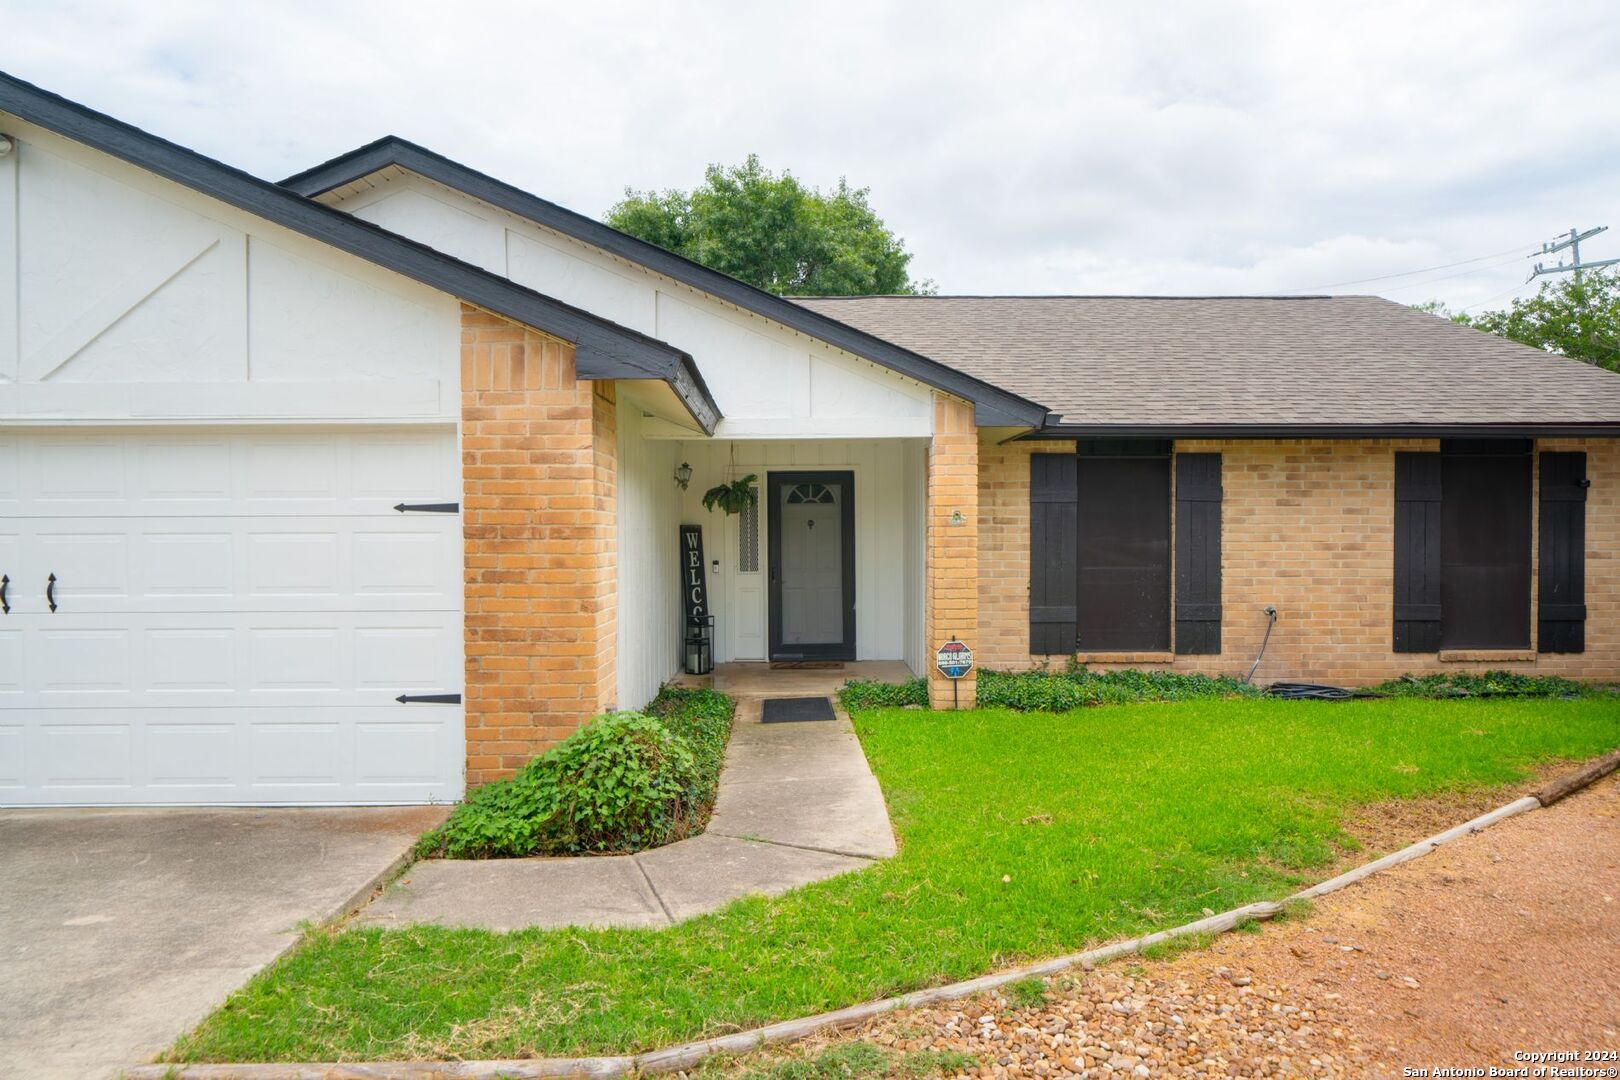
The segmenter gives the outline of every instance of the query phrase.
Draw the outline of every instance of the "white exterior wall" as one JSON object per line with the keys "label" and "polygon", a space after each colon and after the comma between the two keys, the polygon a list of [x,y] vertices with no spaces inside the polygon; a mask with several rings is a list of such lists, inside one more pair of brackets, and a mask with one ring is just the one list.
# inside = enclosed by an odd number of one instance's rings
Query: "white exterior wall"
{"label": "white exterior wall", "polygon": [[932,425],[931,394],[926,386],[644,268],[398,169],[359,182],[345,198],[329,197],[340,209],[506,276],[512,280],[686,350],[694,358],[724,416],[716,435],[720,438],[797,438],[928,437]]}
{"label": "white exterior wall", "polygon": [[661,684],[679,670],[681,641],[681,592],[679,579],[678,532],[682,511],[681,491],[673,480],[680,445],[674,442],[648,440],[642,437],[643,411],[621,392],[618,410],[618,534],[617,703],[620,708],[639,709],[656,695]]}
{"label": "white exterior wall", "polygon": [[453,422],[459,413],[459,303],[453,298],[104,155],[8,117],[3,126],[19,145],[0,161],[0,419],[11,422],[366,421]]}
{"label": "white exterior wall", "polygon": [[[716,618],[716,660],[764,660],[768,651],[768,541],[770,522],[765,496],[767,475],[773,470],[849,470],[855,475],[856,651],[858,660],[904,660],[910,663],[922,653],[922,590],[912,587],[911,555],[920,552],[922,527],[920,475],[907,462],[921,462],[922,444],[913,440],[730,441],[681,443],[683,458],[693,466],[693,478],[682,502],[683,522],[702,525],[710,599]],[[738,518],[704,510],[700,497],[710,486],[751,473],[759,475],[761,502],[758,572],[745,574],[738,571]],[[671,529],[668,540],[673,547],[676,531]]]}

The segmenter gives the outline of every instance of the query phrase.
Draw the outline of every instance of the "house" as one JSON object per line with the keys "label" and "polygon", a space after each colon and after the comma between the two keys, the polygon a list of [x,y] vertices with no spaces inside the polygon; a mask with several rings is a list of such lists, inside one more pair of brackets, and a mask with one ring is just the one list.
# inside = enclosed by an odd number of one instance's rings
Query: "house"
{"label": "house", "polygon": [[[933,669],[933,649],[955,636],[984,666],[1084,663],[1242,674],[1254,660],[1276,612],[1261,677],[1363,683],[1407,672],[1501,667],[1595,679],[1620,679],[1620,378],[1372,298],[895,297],[788,300],[753,289],[399,139],[383,140],[273,185],[7,76],[0,80],[0,804],[377,803],[447,800],[513,769],[603,709],[640,706],[679,668],[690,584],[679,527],[697,525],[718,661],[898,659],[928,678],[935,702],[974,701],[972,675],[953,686]],[[703,511],[702,492],[750,473],[760,477],[759,507],[735,516]]]}

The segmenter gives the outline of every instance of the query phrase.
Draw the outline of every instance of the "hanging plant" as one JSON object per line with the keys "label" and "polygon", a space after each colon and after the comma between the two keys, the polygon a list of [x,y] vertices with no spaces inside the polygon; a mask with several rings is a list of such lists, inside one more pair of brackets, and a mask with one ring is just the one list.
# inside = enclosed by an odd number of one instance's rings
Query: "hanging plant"
{"label": "hanging plant", "polygon": [[738,514],[757,504],[758,496],[756,484],[757,478],[756,474],[749,474],[739,479],[726,483],[719,484],[707,490],[701,500],[704,507],[711,512],[717,507],[728,515]]}

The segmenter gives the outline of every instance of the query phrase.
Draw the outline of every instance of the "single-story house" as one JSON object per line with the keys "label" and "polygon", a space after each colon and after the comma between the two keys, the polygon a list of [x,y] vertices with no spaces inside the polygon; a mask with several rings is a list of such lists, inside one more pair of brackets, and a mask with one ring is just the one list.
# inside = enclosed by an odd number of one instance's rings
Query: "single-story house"
{"label": "single-story house", "polygon": [[[8,76],[0,79],[0,804],[404,803],[448,799],[515,768],[601,710],[642,705],[680,668],[688,604],[714,616],[716,661],[899,660],[928,679],[936,703],[974,702],[973,676],[954,686],[934,669],[935,648],[956,637],[982,668],[1068,662],[1243,674],[1277,614],[1261,677],[1364,683],[1408,672],[1501,668],[1620,680],[1620,378],[1372,297],[896,297],[790,300],[756,290],[400,139],[384,139],[281,182],[268,183]],[[707,488],[751,474],[760,478],[758,507],[732,516],[701,507]]]}

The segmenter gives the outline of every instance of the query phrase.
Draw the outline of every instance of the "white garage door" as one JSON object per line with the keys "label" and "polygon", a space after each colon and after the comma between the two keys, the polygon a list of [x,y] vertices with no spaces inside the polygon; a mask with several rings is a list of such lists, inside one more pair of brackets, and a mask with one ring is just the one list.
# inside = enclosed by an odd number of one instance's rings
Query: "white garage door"
{"label": "white garage door", "polygon": [[248,432],[11,433],[0,435],[0,566],[8,611],[0,615],[0,805],[236,803],[375,803],[455,800],[463,791],[464,729],[459,702],[396,701],[397,697],[459,696],[462,678],[460,514],[393,507],[455,502],[460,488],[454,432],[436,429]]}

